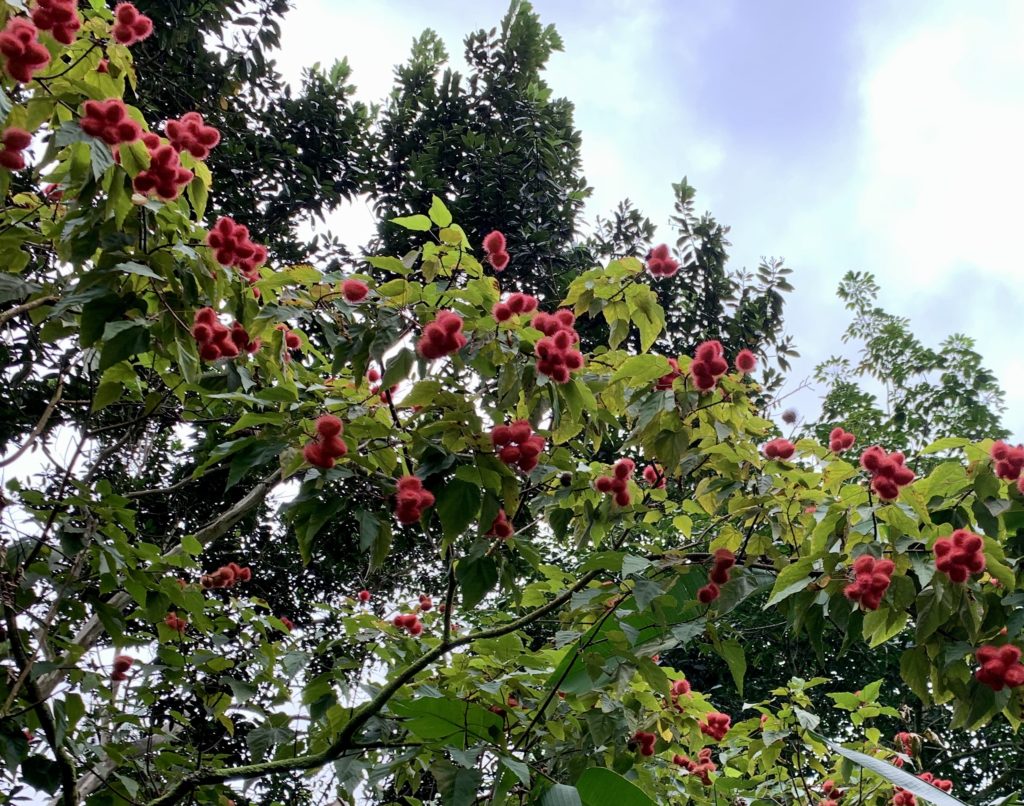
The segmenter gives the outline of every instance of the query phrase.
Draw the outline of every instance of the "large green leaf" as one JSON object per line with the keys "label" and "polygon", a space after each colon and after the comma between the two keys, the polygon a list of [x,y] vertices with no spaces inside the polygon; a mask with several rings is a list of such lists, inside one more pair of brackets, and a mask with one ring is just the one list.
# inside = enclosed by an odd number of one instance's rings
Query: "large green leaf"
{"label": "large green leaf", "polygon": [[451,699],[422,697],[417,699],[396,701],[391,704],[391,711],[403,720],[404,727],[424,742],[437,742],[463,749],[478,743],[495,743],[500,740],[503,728],[503,721],[501,717],[474,703]]}
{"label": "large green leaf", "polygon": [[655,802],[641,789],[610,769],[599,767],[591,767],[584,772],[576,783],[576,787],[584,806],[655,806]]}

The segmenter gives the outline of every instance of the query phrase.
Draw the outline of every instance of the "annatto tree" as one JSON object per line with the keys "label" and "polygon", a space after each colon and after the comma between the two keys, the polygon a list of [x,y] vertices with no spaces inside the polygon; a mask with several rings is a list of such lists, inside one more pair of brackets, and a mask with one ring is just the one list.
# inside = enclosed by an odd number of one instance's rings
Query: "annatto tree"
{"label": "annatto tree", "polygon": [[[10,297],[0,316],[7,348],[35,356],[55,388],[30,434],[1,461],[24,468],[8,480],[3,515],[0,747],[10,800],[43,790],[61,804],[228,804],[263,799],[263,783],[285,773],[309,772],[312,786],[343,802],[626,806],[683,802],[959,804],[957,782],[920,768],[920,736],[884,734],[877,726],[896,713],[869,675],[855,692],[832,690],[828,677],[781,677],[769,696],[724,713],[717,694],[774,668],[748,670],[743,635],[729,615],[751,601],[776,614],[794,642],[812,642],[823,618],[854,644],[901,652],[901,670],[914,698],[950,709],[953,729],[976,729],[996,720],[1019,726],[1022,686],[1019,574],[1024,446],[951,438],[925,448],[949,457],[918,478],[898,450],[777,438],[755,407],[754,356],[705,341],[688,356],[654,354],[665,317],[655,298],[665,258],[615,260],[581,275],[558,307],[502,290],[493,270],[504,233],[471,242],[439,197],[425,211],[392,223],[431,238],[410,254],[368,256],[366,272],[344,276],[305,266],[267,266],[259,238],[227,217],[203,221],[212,178],[192,145],[214,139],[186,119],[151,127],[121,96],[133,74],[130,49],[152,26],[130,3],[111,10],[55,1],[2,7],[0,45],[5,76],[0,254]],[[371,590],[333,597],[299,624],[251,594],[258,580],[244,554],[213,564],[208,559],[264,500],[283,501],[297,529],[296,555],[308,559],[318,531],[357,487],[361,535],[377,563],[387,563],[396,533],[413,536],[445,571],[445,585],[400,601],[375,601]],[[208,502],[244,478],[249,491],[197,528],[188,517],[196,492],[182,484],[180,528],[153,533],[136,517],[152,490],[104,474],[98,417],[124,404],[135,418],[173,430]],[[661,659],[674,648],[701,641],[725,660],[732,675],[699,688]],[[580,351],[576,318],[606,317],[609,342]],[[849,720],[826,736],[811,704],[820,689]],[[53,186],[42,192],[12,191],[28,172]],[[327,356],[306,341],[314,329],[335,348]]]}

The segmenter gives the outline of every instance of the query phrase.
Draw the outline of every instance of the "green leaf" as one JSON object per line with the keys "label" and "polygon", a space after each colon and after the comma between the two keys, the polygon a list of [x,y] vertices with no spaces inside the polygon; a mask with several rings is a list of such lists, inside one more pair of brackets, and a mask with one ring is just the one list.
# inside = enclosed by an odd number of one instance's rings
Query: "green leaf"
{"label": "green leaf", "polygon": [[131,321],[109,322],[104,329],[103,340],[99,369],[103,371],[123,360],[147,351],[149,347],[149,331],[145,326]]}
{"label": "green leaf", "polygon": [[902,678],[916,695],[925,703],[930,703],[931,697],[928,683],[931,668],[926,649],[922,647],[913,647],[903,652],[900,659],[900,673]]}
{"label": "green leaf", "polygon": [[554,784],[545,794],[541,801],[541,806],[583,806],[579,793],[575,787],[563,784]]}
{"label": "green leaf", "polygon": [[445,538],[451,539],[463,533],[474,520],[479,512],[481,495],[479,486],[457,478],[445,484],[437,496],[436,510],[441,521]]}
{"label": "green leaf", "polygon": [[110,147],[103,142],[91,137],[90,147],[91,163],[93,175],[95,180],[99,181],[107,170],[115,164],[113,156]]}
{"label": "green leaf", "polygon": [[390,223],[395,224],[409,230],[418,231],[429,231],[432,226],[431,220],[427,216],[420,214],[415,215],[390,219]]}
{"label": "green leaf", "polygon": [[429,217],[432,222],[440,227],[448,227],[452,222],[452,216],[442,200],[436,196],[432,196],[432,202],[429,211]]}
{"label": "green leaf", "polygon": [[493,589],[498,580],[498,572],[494,559],[486,556],[477,558],[472,557],[461,559],[456,567],[456,575],[462,591],[462,604],[464,608],[468,609],[476,606],[489,591]]}
{"label": "green leaf", "polygon": [[415,354],[407,348],[403,348],[388,364],[381,381],[381,389],[386,390],[406,379],[415,362]]}
{"label": "green leaf", "polygon": [[640,355],[629,357],[611,377],[610,384],[626,380],[631,387],[645,386],[671,372],[671,367],[665,357],[650,355]]}
{"label": "green leaf", "polygon": [[601,767],[590,767],[584,771],[576,783],[576,788],[584,806],[655,806],[655,802],[641,789],[612,770]]}
{"label": "green leaf", "polygon": [[403,727],[423,741],[438,742],[463,749],[478,743],[492,744],[500,740],[503,729],[503,719],[478,704],[459,700],[436,697],[422,697],[417,699],[396,701],[391,704],[391,711],[402,720]]}
{"label": "green leaf", "polygon": [[149,267],[134,261],[127,261],[114,266],[114,270],[146,277],[162,281],[164,278]]}
{"label": "green leaf", "polygon": [[871,648],[878,646],[896,635],[903,630],[907,623],[908,615],[905,610],[897,611],[889,607],[882,607],[866,614],[863,623],[863,637],[868,641]]}
{"label": "green leaf", "polygon": [[738,690],[739,694],[743,695],[744,676],[747,668],[747,664],[743,647],[734,638],[719,643],[715,648],[719,655],[726,661]]}
{"label": "green leaf", "polygon": [[783,568],[777,578],[771,595],[765,606],[766,609],[791,596],[805,589],[811,581],[811,572],[813,568],[813,560],[809,558],[804,558]]}

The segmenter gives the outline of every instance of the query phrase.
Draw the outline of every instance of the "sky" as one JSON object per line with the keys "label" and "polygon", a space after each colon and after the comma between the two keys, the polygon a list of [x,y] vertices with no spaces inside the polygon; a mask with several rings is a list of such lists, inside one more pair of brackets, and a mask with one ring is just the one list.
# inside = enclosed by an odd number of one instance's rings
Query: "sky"
{"label": "sky", "polygon": [[[697,204],[731,227],[732,267],[755,268],[762,256],[782,257],[794,271],[795,291],[786,304],[787,325],[802,355],[791,376],[797,381],[812,374],[815,363],[847,349],[840,340],[848,318],[834,292],[841,277],[849,270],[871,271],[882,285],[880,302],[888,311],[911,318],[914,332],[931,346],[953,331],[969,334],[1007,392],[1006,425],[1024,440],[1024,360],[1015,326],[1024,303],[1024,263],[1018,241],[1024,209],[1024,4],[1011,0],[859,0],[855,3],[787,0],[535,0],[534,7],[565,39],[565,52],[553,56],[547,79],[555,93],[574,101],[586,176],[594,191],[588,214],[608,212],[621,199],[630,197],[666,233],[672,206],[671,183],[685,176],[698,191]],[[280,64],[287,77],[297,79],[305,65],[348,57],[361,99],[382,99],[390,89],[393,66],[407,58],[412,38],[429,26],[442,35],[457,68],[462,65],[462,40],[469,31],[496,26],[509,6],[505,0],[374,0],[298,0],[285,24]],[[358,203],[333,217],[330,226],[352,245],[364,242],[373,220],[365,206]],[[814,416],[814,394],[796,398],[803,414]]]}

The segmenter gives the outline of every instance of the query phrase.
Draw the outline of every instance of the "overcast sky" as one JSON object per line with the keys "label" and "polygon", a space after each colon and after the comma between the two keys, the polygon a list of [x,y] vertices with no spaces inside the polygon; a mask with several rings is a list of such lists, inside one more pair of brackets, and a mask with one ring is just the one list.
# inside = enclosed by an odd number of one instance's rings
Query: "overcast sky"
{"label": "overcast sky", "polygon": [[[916,333],[933,345],[953,330],[970,334],[1008,393],[1007,425],[1024,439],[1024,337],[1016,328],[1024,302],[1024,263],[1019,242],[1024,216],[1024,3],[1008,0],[861,0],[846,2],[793,0],[535,0],[543,21],[556,24],[567,49],[553,58],[547,77],[555,92],[575,102],[587,178],[594,189],[590,213],[609,211],[619,199],[630,197],[660,226],[668,220],[672,201],[670,183],[686,175],[698,191],[698,205],[731,226],[733,265],[755,267],[762,255],[781,256],[796,272],[786,320],[804,357],[793,374],[807,376],[817,361],[844,349],[839,338],[848,318],[833,294],[838,281],[848,269],[872,270],[883,286],[882,305],[911,318]],[[285,25],[282,68],[296,78],[304,65],[348,56],[362,98],[379,100],[391,87],[392,67],[406,58],[412,38],[428,26],[442,34],[458,67],[465,33],[497,24],[509,5],[503,0],[299,0]],[[369,213],[358,208],[335,219],[347,241],[359,244],[367,232]]]}

